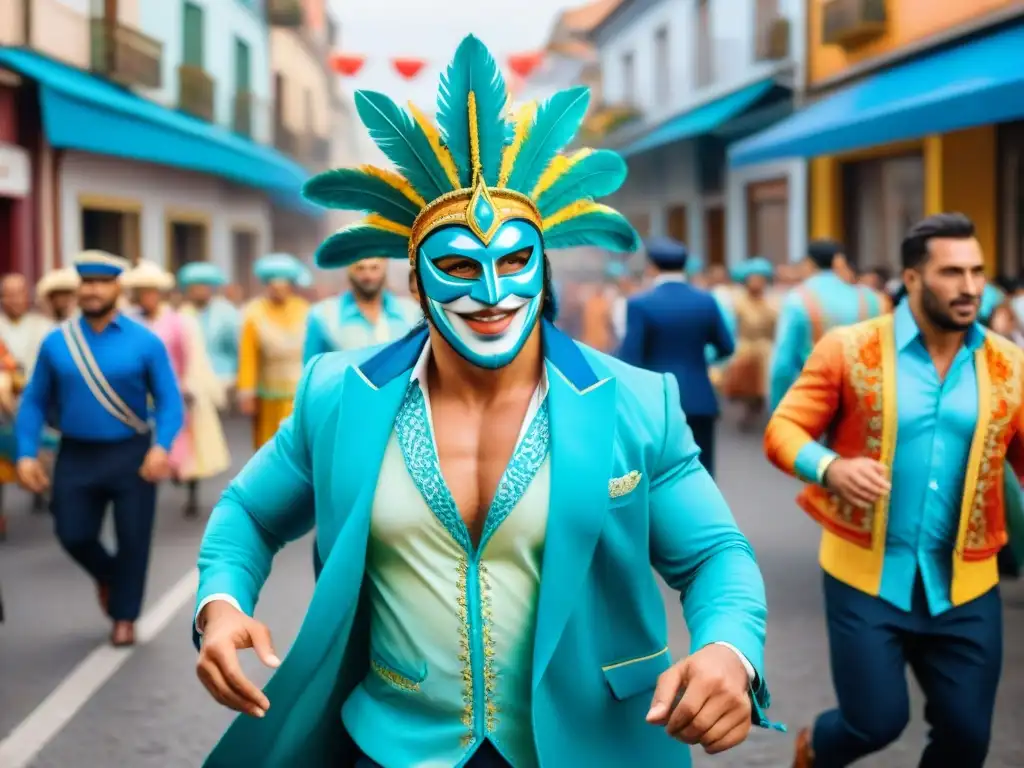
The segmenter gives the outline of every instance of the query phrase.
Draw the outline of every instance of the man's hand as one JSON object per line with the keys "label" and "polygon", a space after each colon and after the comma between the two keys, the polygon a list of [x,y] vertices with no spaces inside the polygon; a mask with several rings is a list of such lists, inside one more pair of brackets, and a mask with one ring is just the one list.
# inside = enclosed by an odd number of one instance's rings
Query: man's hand
{"label": "man's hand", "polygon": [[16,471],[18,482],[25,488],[35,494],[42,494],[49,486],[49,477],[42,463],[36,458],[21,458],[16,465]]}
{"label": "man's hand", "polygon": [[840,458],[833,461],[828,467],[825,474],[825,486],[849,503],[861,507],[869,507],[881,497],[889,492],[891,488],[886,467],[879,462],[869,458],[860,458],[844,459]]}
{"label": "man's hand", "polygon": [[732,748],[745,740],[752,726],[748,675],[737,653],[725,645],[713,644],[705,647],[674,665],[660,676],[647,717],[649,723],[664,726],[671,737],[692,745],[700,744],[708,754],[716,754]]}
{"label": "man's hand", "polygon": [[265,625],[246,615],[225,601],[214,601],[204,607],[200,620],[205,621],[203,639],[197,665],[197,675],[214,699],[224,706],[255,717],[263,717],[271,704],[264,693],[244,675],[238,660],[238,649],[253,648],[261,662],[270,668],[277,668],[281,663],[274,651],[269,630]]}
{"label": "man's hand", "polygon": [[253,416],[256,412],[256,405],[255,396],[250,393],[240,393],[237,395],[238,407],[241,414],[247,416]]}
{"label": "man's hand", "polygon": [[169,478],[171,474],[171,468],[169,458],[167,453],[162,447],[154,445],[148,451],[139,472],[140,476],[149,483],[157,483]]}

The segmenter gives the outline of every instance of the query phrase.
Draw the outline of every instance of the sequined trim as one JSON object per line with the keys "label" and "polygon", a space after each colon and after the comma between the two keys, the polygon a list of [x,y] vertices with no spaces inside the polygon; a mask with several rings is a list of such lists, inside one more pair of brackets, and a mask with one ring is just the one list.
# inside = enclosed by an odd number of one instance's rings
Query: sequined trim
{"label": "sequined trim", "polygon": [[371,661],[371,669],[375,673],[385,682],[394,688],[407,692],[416,692],[420,690],[420,684],[408,677],[386,666],[373,658]]}
{"label": "sequined trim", "polygon": [[481,563],[479,567],[479,574],[481,609],[481,625],[483,652],[483,672],[485,703],[485,725],[488,732],[493,733],[496,729],[499,710],[495,701],[497,690],[497,677],[494,664],[495,644],[493,637],[493,618],[491,598],[491,586],[487,569],[485,565]]}
{"label": "sequined trim", "polygon": [[474,711],[474,692],[469,630],[468,600],[467,593],[469,564],[467,558],[463,557],[458,560],[456,585],[459,626],[459,653],[458,658],[461,668],[463,707],[461,722],[469,730],[462,737],[463,746],[467,745],[473,741]]}
{"label": "sequined trim", "polygon": [[639,485],[642,475],[639,471],[633,470],[625,475],[609,480],[609,498],[613,499],[621,497],[633,491]]}

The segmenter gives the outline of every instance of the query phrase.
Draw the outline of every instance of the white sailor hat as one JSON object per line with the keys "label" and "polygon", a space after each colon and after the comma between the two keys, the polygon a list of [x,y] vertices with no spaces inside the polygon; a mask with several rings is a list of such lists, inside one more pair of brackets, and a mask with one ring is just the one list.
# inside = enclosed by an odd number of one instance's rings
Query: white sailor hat
{"label": "white sailor hat", "polygon": [[84,279],[116,279],[126,270],[130,267],[129,262],[122,258],[100,250],[88,250],[80,253],[73,260],[74,267],[80,277]]}
{"label": "white sailor hat", "polygon": [[162,291],[171,291],[175,286],[175,280],[174,276],[152,261],[139,261],[137,265],[123,274],[121,280],[123,287],[131,289],[154,289]]}
{"label": "white sailor hat", "polygon": [[76,291],[80,283],[80,278],[75,268],[66,267],[46,273],[37,283],[36,292],[37,297],[44,298],[55,292],[68,291]]}

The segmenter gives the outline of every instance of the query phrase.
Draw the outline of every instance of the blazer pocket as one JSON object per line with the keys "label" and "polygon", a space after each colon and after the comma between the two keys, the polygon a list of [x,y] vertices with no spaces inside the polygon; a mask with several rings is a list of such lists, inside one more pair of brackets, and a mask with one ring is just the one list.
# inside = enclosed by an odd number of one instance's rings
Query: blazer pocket
{"label": "blazer pocket", "polygon": [[612,505],[625,502],[620,501],[635,491],[640,484],[642,478],[642,474],[639,470],[634,470],[620,477],[611,478],[608,483],[608,492],[609,500]]}
{"label": "blazer pocket", "polygon": [[394,689],[409,693],[418,692],[427,675],[426,664],[421,665],[420,669],[416,672],[397,664],[377,651],[372,651],[370,663],[371,670],[376,677]]}
{"label": "blazer pocket", "polygon": [[654,690],[659,676],[671,666],[671,659],[667,647],[655,653],[603,666],[602,671],[608,684],[614,699],[622,701],[642,693]]}

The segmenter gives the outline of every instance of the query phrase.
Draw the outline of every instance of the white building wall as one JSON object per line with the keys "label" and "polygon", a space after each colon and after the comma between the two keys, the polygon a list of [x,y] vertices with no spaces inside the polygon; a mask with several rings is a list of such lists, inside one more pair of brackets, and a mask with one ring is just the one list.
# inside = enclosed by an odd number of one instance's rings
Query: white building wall
{"label": "white building wall", "polygon": [[[642,115],[639,121],[622,130],[629,140],[640,137],[667,120],[767,78],[776,77],[787,83],[801,83],[805,48],[805,10],[802,0],[780,0],[780,13],[790,20],[790,59],[786,61],[757,61],[755,0],[714,0],[710,3],[713,71],[709,84],[697,86],[697,0],[636,1],[635,17],[627,8],[621,20],[613,20],[598,43],[605,101],[611,104],[632,102]],[[624,214],[649,216],[651,235],[666,234],[668,207],[685,204],[688,221],[688,245],[692,253],[705,255],[704,213],[707,205],[726,203],[726,262],[731,265],[747,257],[747,183],[786,177],[789,190],[789,238],[790,260],[803,258],[806,242],[806,163],[797,161],[727,171],[724,194],[716,199],[700,195],[694,142],[685,141],[629,158],[630,177],[613,202]],[[655,38],[660,28],[668,29],[669,61],[668,98],[658,99]],[[627,85],[626,55],[633,57],[633,89]]]}
{"label": "white building wall", "polygon": [[168,261],[167,246],[167,223],[175,218],[201,221],[208,226],[210,261],[220,267],[233,280],[232,232],[237,229],[256,232],[258,240],[256,254],[267,252],[270,240],[270,207],[265,196],[258,191],[230,184],[214,177],[107,157],[69,151],[64,154],[60,170],[60,222],[62,262],[66,264],[81,250],[81,208],[91,200],[137,207],[140,219],[141,258],[166,265]]}

